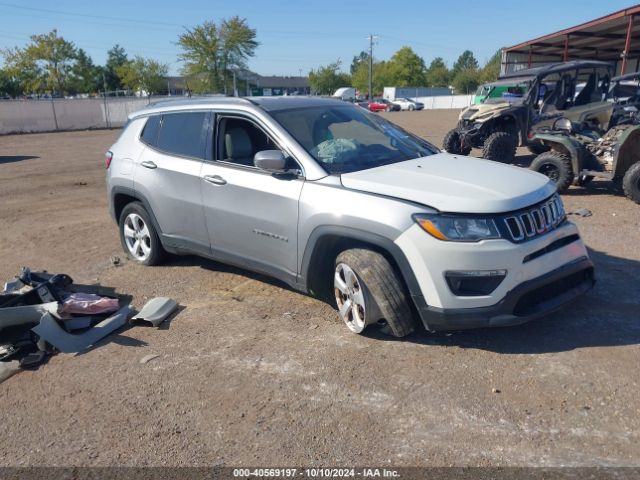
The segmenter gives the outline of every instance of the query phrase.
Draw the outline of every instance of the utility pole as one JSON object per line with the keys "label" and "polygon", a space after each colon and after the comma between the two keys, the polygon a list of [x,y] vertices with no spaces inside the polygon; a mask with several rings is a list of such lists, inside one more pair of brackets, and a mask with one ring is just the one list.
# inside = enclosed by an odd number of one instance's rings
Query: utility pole
{"label": "utility pole", "polygon": [[368,100],[371,101],[372,99],[372,78],[373,74],[372,70],[373,64],[373,41],[378,38],[370,33],[368,37],[369,43],[369,59],[368,92]]}

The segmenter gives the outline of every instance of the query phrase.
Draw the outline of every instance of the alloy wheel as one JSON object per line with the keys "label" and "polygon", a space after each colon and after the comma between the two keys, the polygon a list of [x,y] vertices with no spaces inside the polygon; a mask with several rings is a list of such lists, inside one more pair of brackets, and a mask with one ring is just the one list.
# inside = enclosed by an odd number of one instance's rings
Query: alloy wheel
{"label": "alloy wheel", "polygon": [[334,287],[336,302],[340,316],[350,330],[356,333],[361,333],[366,326],[366,311],[365,298],[362,286],[354,271],[347,264],[340,263],[336,266],[334,278]]}
{"label": "alloy wheel", "polygon": [[150,231],[142,217],[135,213],[130,213],[125,219],[123,227],[123,231],[125,242],[130,254],[138,261],[143,262],[148,259],[152,252]]}

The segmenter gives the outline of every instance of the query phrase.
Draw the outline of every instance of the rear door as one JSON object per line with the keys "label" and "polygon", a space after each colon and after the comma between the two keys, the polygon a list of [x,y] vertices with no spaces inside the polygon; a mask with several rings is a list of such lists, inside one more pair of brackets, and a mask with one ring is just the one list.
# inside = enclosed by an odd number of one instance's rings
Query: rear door
{"label": "rear door", "polygon": [[[216,120],[214,157],[204,163],[201,174],[201,187],[207,227],[214,257],[280,277],[295,279],[297,268],[298,201],[304,182],[302,175],[295,175],[279,176],[260,170],[253,165],[253,157],[258,151],[281,149],[268,130],[255,119],[240,115],[218,114]],[[291,167],[300,169],[293,159]]]}
{"label": "rear door", "polygon": [[146,198],[159,225],[165,243],[176,248],[198,251],[208,252],[209,246],[208,233],[205,225],[200,190],[200,174],[205,153],[207,133],[211,114],[206,111],[166,113],[149,117],[140,138],[146,145],[136,164],[134,175],[134,188]]}

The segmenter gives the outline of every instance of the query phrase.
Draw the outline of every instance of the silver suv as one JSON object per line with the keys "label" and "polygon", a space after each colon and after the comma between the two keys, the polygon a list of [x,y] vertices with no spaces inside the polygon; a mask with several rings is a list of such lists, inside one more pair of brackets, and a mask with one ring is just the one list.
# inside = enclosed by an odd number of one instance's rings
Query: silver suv
{"label": "silver suv", "polygon": [[554,310],[593,287],[593,266],[575,225],[567,220],[554,184],[545,176],[520,168],[446,153],[375,114],[343,102],[325,99],[285,97],[281,98],[209,98],[159,103],[132,114],[121,136],[106,155],[109,208],[119,228],[123,248],[133,260],[146,265],[158,264],[166,253],[200,255],[279,278],[298,290],[335,302],[341,318],[352,332],[360,333],[373,323],[394,336],[405,336],[417,328],[417,317],[429,331],[518,324]]}

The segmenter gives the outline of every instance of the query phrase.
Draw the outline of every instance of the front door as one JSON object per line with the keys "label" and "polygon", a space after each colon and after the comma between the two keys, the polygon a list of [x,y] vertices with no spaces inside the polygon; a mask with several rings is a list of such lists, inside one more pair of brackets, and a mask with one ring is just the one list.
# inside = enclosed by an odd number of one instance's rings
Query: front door
{"label": "front door", "polygon": [[297,273],[297,250],[298,202],[304,183],[301,175],[277,176],[258,169],[253,164],[253,157],[258,151],[280,149],[275,141],[254,121],[244,117],[219,115],[217,119],[214,160],[205,162],[201,172],[201,189],[206,220],[211,246],[212,255],[223,260],[276,276],[294,279]]}

